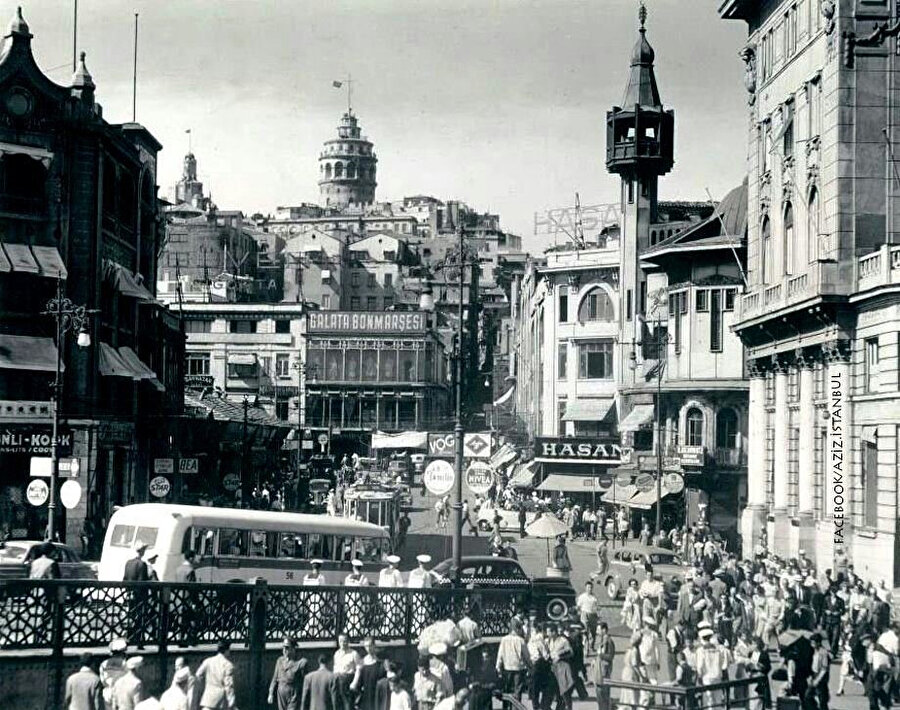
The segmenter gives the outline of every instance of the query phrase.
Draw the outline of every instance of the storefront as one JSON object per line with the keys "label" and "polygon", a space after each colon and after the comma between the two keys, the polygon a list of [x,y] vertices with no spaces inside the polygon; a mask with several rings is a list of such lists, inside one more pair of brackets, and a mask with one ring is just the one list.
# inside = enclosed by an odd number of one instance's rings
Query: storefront
{"label": "storefront", "polygon": [[564,497],[582,505],[596,508],[600,503],[603,495],[614,483],[609,470],[621,466],[624,460],[628,460],[629,452],[613,439],[582,438],[539,437],[534,440],[534,462],[540,465],[540,483],[535,487],[540,493]]}

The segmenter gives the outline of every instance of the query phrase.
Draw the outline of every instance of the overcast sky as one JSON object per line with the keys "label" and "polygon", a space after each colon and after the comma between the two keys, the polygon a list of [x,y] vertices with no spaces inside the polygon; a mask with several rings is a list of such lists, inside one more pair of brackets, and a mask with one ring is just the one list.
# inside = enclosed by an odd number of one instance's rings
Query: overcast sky
{"label": "overcast sky", "polygon": [[[637,0],[180,0],[80,0],[77,48],[84,50],[107,121],[131,120],[131,78],[134,11],[140,12],[137,119],[163,143],[159,175],[162,194],[169,194],[180,173],[190,127],[201,176],[221,208],[269,212],[279,205],[318,201],[317,158],[322,142],[331,137],[346,106],[346,93],[332,87],[332,81],[353,75],[353,106],[379,157],[377,199],[390,200],[417,193],[464,200],[477,209],[499,212],[503,227],[526,236],[526,246],[537,251],[543,240],[532,238],[535,211],[572,204],[577,190],[584,205],[617,200],[616,181],[604,171],[605,112],[622,98],[637,27]],[[715,0],[648,0],[648,37],[656,52],[656,73],[663,102],[676,111],[676,166],[661,184],[661,199],[705,199],[705,187],[717,198],[741,181],[745,169],[747,113],[739,50],[747,33],[743,23],[718,20]],[[22,3],[39,65],[58,83],[69,84],[71,74],[73,0],[0,0],[6,18]]]}

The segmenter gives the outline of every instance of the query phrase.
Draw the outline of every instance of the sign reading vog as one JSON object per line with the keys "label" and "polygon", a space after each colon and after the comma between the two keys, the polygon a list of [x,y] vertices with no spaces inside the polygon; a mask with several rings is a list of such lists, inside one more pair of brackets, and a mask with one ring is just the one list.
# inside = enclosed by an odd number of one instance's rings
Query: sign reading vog
{"label": "sign reading vog", "polygon": [[308,314],[308,332],[342,332],[365,333],[392,333],[423,332],[426,328],[426,315],[422,312],[353,312],[331,311],[313,311]]}

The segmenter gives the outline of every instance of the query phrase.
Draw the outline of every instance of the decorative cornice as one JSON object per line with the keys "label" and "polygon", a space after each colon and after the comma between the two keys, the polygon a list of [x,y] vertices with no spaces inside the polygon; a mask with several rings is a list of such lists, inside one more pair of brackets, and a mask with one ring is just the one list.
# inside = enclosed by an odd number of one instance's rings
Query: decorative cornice
{"label": "decorative cornice", "polygon": [[748,357],[746,368],[748,377],[752,379],[757,378],[765,378],[766,372],[765,363],[760,359],[749,359]]}
{"label": "decorative cornice", "polygon": [[829,364],[844,363],[849,363],[851,359],[851,349],[849,340],[841,339],[828,342],[822,344],[822,353],[824,361]]}
{"label": "decorative cornice", "polygon": [[819,353],[813,348],[796,348],[794,351],[794,365],[799,369],[810,369],[814,368],[819,359]]}
{"label": "decorative cornice", "polygon": [[738,53],[745,64],[744,84],[748,94],[748,103],[750,106],[754,105],[756,100],[757,80],[757,73],[756,50],[755,45],[747,45]]}
{"label": "decorative cornice", "polygon": [[775,354],[771,356],[771,369],[776,375],[787,374],[788,370],[788,359],[783,355]]}

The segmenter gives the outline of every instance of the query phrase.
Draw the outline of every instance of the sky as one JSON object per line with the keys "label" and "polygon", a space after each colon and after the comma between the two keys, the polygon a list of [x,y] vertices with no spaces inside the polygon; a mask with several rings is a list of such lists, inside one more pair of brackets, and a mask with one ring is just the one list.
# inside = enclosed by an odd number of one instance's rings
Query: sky
{"label": "sky", "polygon": [[[584,206],[618,200],[617,180],[605,171],[605,114],[622,99],[637,28],[637,0],[144,0],[80,0],[76,47],[85,53],[107,121],[131,120],[134,13],[139,12],[137,119],[164,144],[159,167],[160,194],[169,195],[180,176],[190,134],[200,176],[219,208],[271,214],[276,206],[318,201],[318,155],[322,142],[332,137],[347,103],[346,89],[334,89],[331,82],[353,76],[353,108],[378,155],[377,201],[417,194],[463,200],[478,210],[500,213],[502,227],[522,235],[527,249],[540,252],[548,238],[534,236],[534,213],[572,205],[577,191]],[[648,38],[656,51],[656,74],[663,103],[676,111],[676,165],[660,184],[660,199],[706,200],[706,188],[717,199],[740,182],[745,171],[747,106],[739,51],[747,35],[744,23],[719,20],[715,0],[648,0]],[[74,0],[0,0],[0,22],[12,17],[18,3],[34,37],[33,46],[38,65],[59,85],[71,82]]]}

